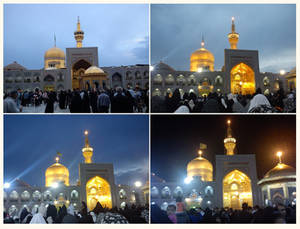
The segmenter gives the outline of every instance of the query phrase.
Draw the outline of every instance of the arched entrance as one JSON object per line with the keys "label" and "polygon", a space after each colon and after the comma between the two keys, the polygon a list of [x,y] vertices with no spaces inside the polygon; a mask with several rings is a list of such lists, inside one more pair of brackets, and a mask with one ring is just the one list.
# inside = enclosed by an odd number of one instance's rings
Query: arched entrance
{"label": "arched entrance", "polygon": [[123,87],[121,86],[123,86],[122,83],[122,75],[119,73],[117,72],[113,74],[112,77],[112,87],[115,88],[119,86]]}
{"label": "arched entrance", "polygon": [[252,68],[244,63],[241,63],[232,68],[230,75],[231,77],[231,93],[236,94],[244,94],[242,95],[250,94],[254,94],[255,92],[255,74]]}
{"label": "arched entrance", "polygon": [[235,209],[239,209],[241,208],[243,203],[248,203],[249,206],[253,206],[253,204],[251,182],[250,178],[245,174],[242,172],[238,170],[233,170],[224,177],[223,182],[223,207],[227,207]]}
{"label": "arched entrance", "polygon": [[86,183],[86,185],[87,205],[90,210],[93,210],[98,202],[104,207],[111,208],[112,208],[111,189],[109,183],[104,179],[98,176],[96,176],[92,178]]}
{"label": "arched entrance", "polygon": [[72,80],[72,88],[74,89],[78,88],[83,89],[84,87],[85,86],[82,78],[86,69],[88,69],[91,65],[90,63],[85,60],[82,59],[78,61],[73,65],[71,74]]}

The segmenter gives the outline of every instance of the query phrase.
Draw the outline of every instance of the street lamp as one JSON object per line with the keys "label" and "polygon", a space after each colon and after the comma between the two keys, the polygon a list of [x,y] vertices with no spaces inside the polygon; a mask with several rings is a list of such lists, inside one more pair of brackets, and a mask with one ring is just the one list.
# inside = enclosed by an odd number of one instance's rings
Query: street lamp
{"label": "street lamp", "polygon": [[142,186],[142,183],[139,181],[137,181],[134,183],[137,188],[138,186],[138,188]]}
{"label": "street lamp", "polygon": [[280,75],[284,75],[285,74],[285,70],[281,69],[283,70],[280,70]]}
{"label": "street lamp", "polygon": [[9,189],[10,187],[10,183],[6,182],[5,184],[4,182],[4,189]]}
{"label": "street lamp", "polygon": [[53,188],[58,188],[58,186],[59,186],[57,182],[54,183],[50,186]]}

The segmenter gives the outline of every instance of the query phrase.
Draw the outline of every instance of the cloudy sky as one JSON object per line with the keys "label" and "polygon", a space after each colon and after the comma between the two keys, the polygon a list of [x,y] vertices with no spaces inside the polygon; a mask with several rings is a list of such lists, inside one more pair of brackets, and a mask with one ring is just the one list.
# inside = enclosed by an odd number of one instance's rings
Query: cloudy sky
{"label": "cloudy sky", "polygon": [[176,4],[174,5],[151,5],[151,64],[156,64],[161,60],[168,64],[177,70],[189,70],[189,59],[192,52],[201,47],[201,37],[204,36],[205,46],[215,57],[215,69],[220,70],[224,64],[224,49],[230,47],[227,37],[231,30],[231,18],[233,15],[236,19],[236,30],[240,35],[238,49],[258,50],[259,54],[260,70],[263,72],[268,71],[277,72],[281,69],[290,70],[296,65],[296,9],[295,4],[251,4],[228,4],[224,5],[218,4],[200,4],[196,5],[186,4],[182,5]]}
{"label": "cloudy sky", "polygon": [[78,178],[79,164],[84,162],[84,158],[81,150],[84,145],[84,130],[86,129],[90,132],[89,137],[90,145],[94,148],[93,162],[98,163],[113,163],[115,175],[115,180],[116,184],[127,184],[132,185],[135,181],[140,180],[144,184],[148,180],[149,154],[149,141],[148,116],[143,115],[58,115],[5,115],[4,120],[4,182],[10,182],[16,178],[20,179],[31,185],[45,186],[45,178],[44,174],[47,168],[54,163],[54,159],[58,151],[62,153],[61,163],[69,169],[70,175],[70,184],[74,184]]}
{"label": "cloudy sky", "polygon": [[76,29],[77,16],[80,16],[81,28],[84,32],[83,47],[98,47],[99,63],[100,67],[141,64],[148,64],[149,40],[149,24],[148,15],[149,9],[147,4],[45,4],[4,4],[4,66],[15,61],[29,69],[39,69],[43,68],[45,51],[54,46],[54,33],[56,36],[57,46],[65,51],[65,48],[76,47],[76,43],[73,34]]}

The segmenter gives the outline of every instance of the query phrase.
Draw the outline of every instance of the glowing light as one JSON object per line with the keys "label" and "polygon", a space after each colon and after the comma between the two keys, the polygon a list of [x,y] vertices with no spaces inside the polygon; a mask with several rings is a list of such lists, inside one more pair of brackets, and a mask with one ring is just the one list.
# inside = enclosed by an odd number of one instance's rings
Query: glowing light
{"label": "glowing light", "polygon": [[203,150],[198,150],[198,153],[201,158],[203,152],[201,151]]}
{"label": "glowing light", "polygon": [[50,186],[53,188],[58,188],[59,184],[56,182],[55,182]]}
{"label": "glowing light", "polygon": [[55,200],[54,203],[55,205],[58,204],[58,201]]}
{"label": "glowing light", "polygon": [[192,177],[186,177],[184,180],[185,185],[186,184],[188,184],[194,179]]}
{"label": "glowing light", "polygon": [[139,181],[136,181],[135,184],[136,187],[141,187],[142,185],[143,184]]}
{"label": "glowing light", "polygon": [[88,131],[86,129],[84,133],[86,135],[88,135]]}
{"label": "glowing light", "polygon": [[281,69],[283,70],[280,70],[280,75],[284,75],[286,73],[285,70]]}
{"label": "glowing light", "polygon": [[59,160],[59,157],[57,157],[55,158],[56,162],[57,164]]}
{"label": "glowing light", "polygon": [[279,159],[279,163],[281,163],[281,159],[282,153],[281,151],[278,151],[276,155],[277,155]]}
{"label": "glowing light", "polygon": [[68,200],[65,202],[68,204],[71,202]]}
{"label": "glowing light", "polygon": [[6,182],[5,184],[4,182],[4,188],[6,189],[10,188],[10,183]]}
{"label": "glowing light", "polygon": [[202,67],[198,68],[197,72],[198,71],[200,74],[203,70],[203,69]]}
{"label": "glowing light", "polygon": [[227,123],[230,124],[231,124],[231,120],[228,120]]}
{"label": "glowing light", "polygon": [[151,65],[149,68],[150,71],[153,71],[154,69],[153,65],[152,67]]}
{"label": "glowing light", "polygon": [[232,21],[236,20],[234,19],[236,18],[232,17]]}

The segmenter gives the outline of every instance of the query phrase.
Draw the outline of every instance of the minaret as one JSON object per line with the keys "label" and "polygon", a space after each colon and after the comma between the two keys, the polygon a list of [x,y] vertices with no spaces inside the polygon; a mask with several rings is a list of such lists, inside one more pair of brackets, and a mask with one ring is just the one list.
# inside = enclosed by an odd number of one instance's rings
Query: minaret
{"label": "minaret", "polygon": [[87,130],[84,132],[85,138],[85,145],[83,149],[82,147],[82,152],[85,159],[85,163],[92,163],[93,148],[89,145],[88,135],[88,131]]}
{"label": "minaret", "polygon": [[232,134],[231,125],[230,127],[231,122],[229,119],[227,122],[228,125],[227,130],[227,135],[225,139],[224,140],[224,145],[226,149],[227,150],[226,155],[234,155],[234,151],[236,144],[236,140],[237,139],[233,138]]}
{"label": "minaret", "polygon": [[80,22],[79,17],[78,15],[77,29],[74,33],[74,36],[77,43],[77,48],[81,48],[82,46],[82,41],[84,38],[84,33],[80,28]]}
{"label": "minaret", "polygon": [[229,48],[233,49],[237,49],[237,45],[239,38],[239,34],[235,32],[235,26],[234,22],[235,18],[233,16],[232,19],[231,33],[228,34],[228,39],[231,47]]}

